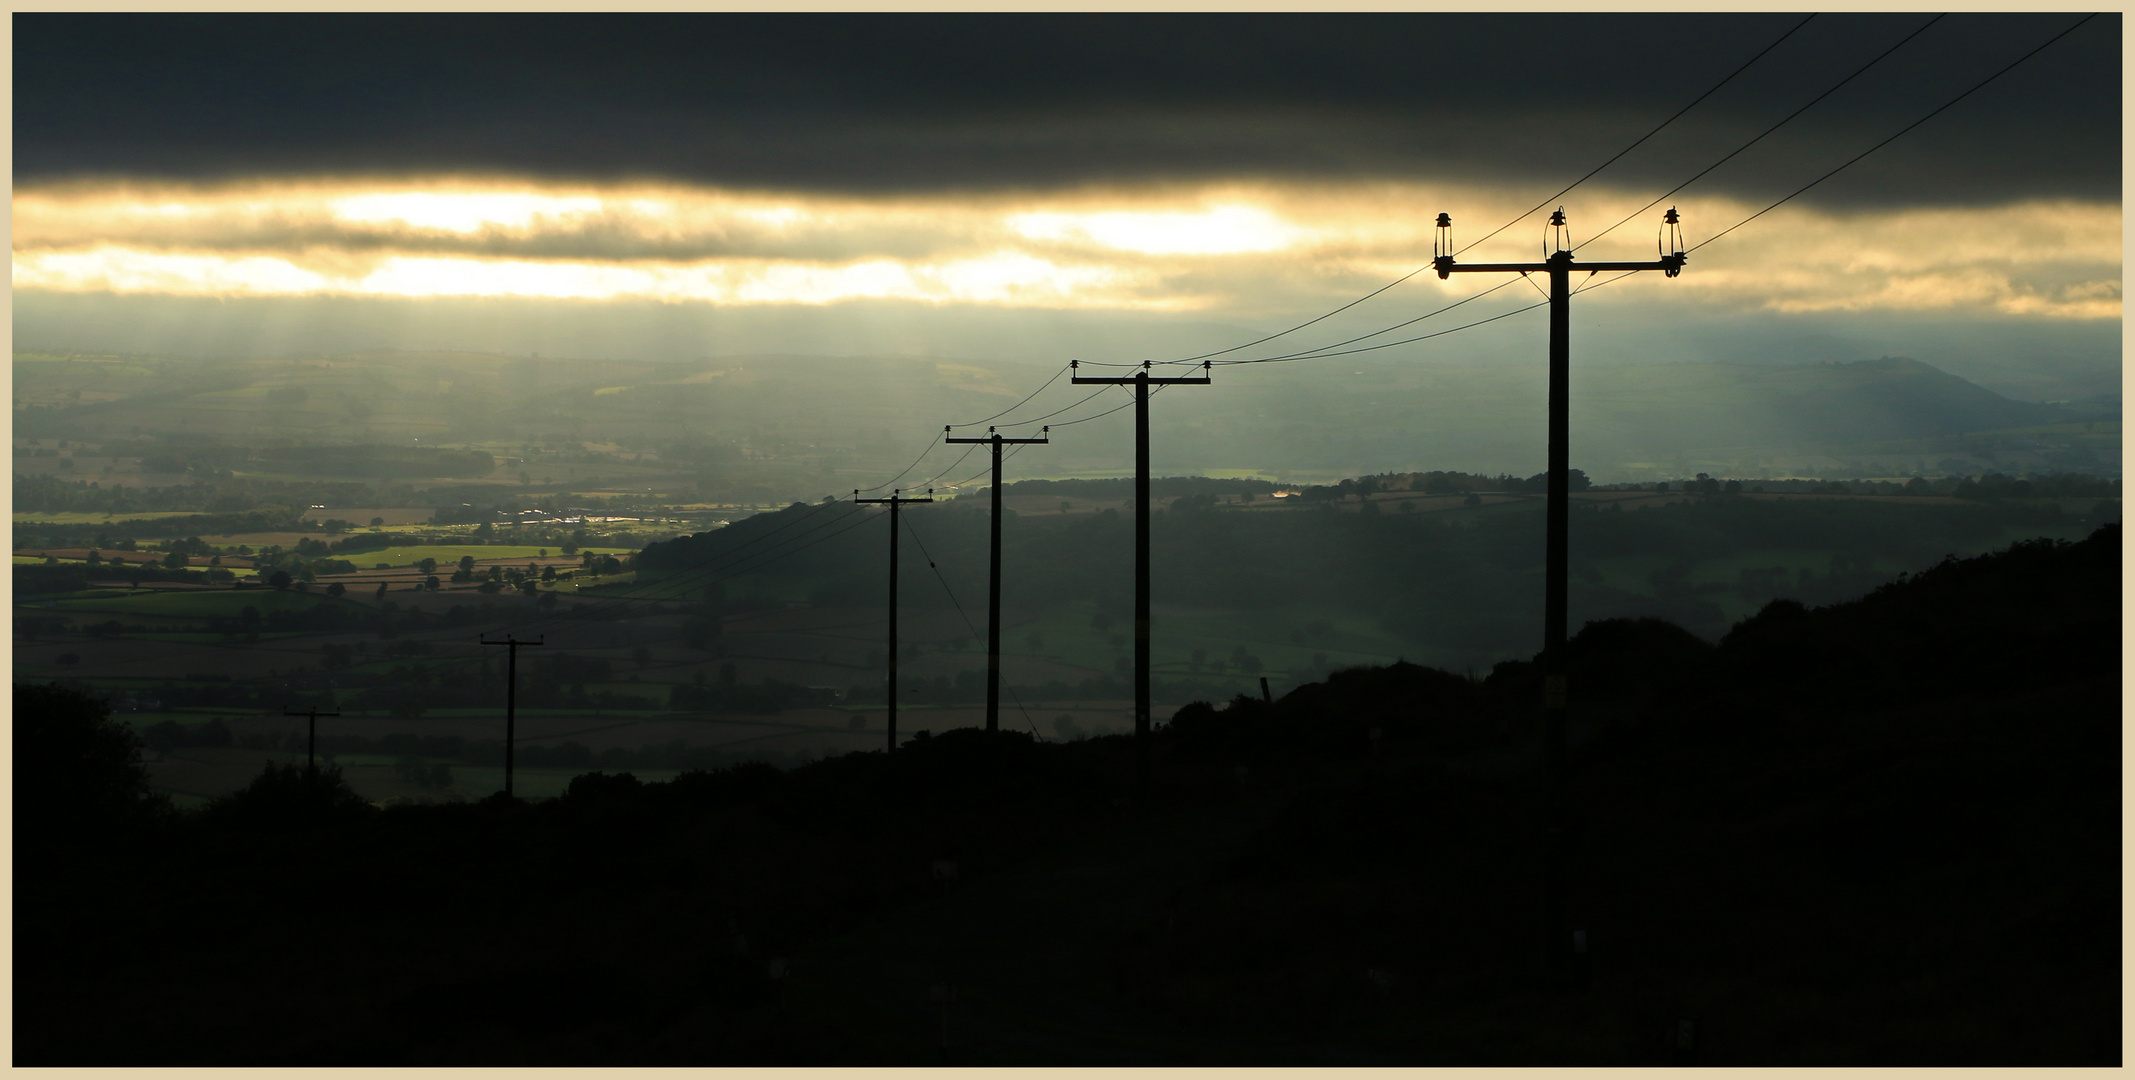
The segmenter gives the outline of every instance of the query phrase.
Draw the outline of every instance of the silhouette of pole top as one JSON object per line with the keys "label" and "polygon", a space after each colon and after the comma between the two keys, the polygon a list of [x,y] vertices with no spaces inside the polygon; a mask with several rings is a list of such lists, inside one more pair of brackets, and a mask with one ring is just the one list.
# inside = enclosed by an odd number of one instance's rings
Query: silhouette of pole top
{"label": "silhouette of pole top", "polygon": [[901,488],[895,488],[889,498],[859,498],[859,489],[854,489],[854,503],[859,504],[886,504],[894,506],[899,504],[922,503],[932,503],[932,488],[927,489],[927,497],[901,497]]}
{"label": "silhouette of pole top", "polygon": [[[1188,384],[1205,385],[1211,383],[1212,362],[1204,360],[1202,364],[1203,374],[1199,376],[1185,377],[1159,377],[1149,374],[1153,361],[1143,360],[1142,370],[1131,376],[1117,377],[1083,377],[1078,374],[1071,376],[1071,384],[1142,385],[1175,385]],[[1079,360],[1071,360],[1071,369],[1079,371]]]}
{"label": "silhouette of pole top", "polygon": [[999,435],[995,426],[988,426],[989,435],[982,437],[951,437],[946,434],[952,429],[946,425],[944,429],[946,443],[968,444],[1049,444],[1049,425],[1041,427],[1042,437],[1016,438]]}
{"label": "silhouette of pole top", "polygon": [[545,642],[545,633],[537,636],[536,640],[531,642],[517,640],[514,635],[508,634],[505,640],[497,641],[488,640],[485,636],[479,639],[479,643],[483,645],[510,645],[536,647],[542,646]]}
{"label": "silhouette of pole top", "polygon": [[[1568,220],[1561,205],[1551,216],[1546,228],[1557,249],[1543,261],[1535,263],[1484,263],[1457,265],[1450,238],[1451,218],[1446,212],[1438,215],[1433,265],[1442,281],[1454,272],[1510,272],[1523,273],[1547,272],[1560,268],[1569,269],[1573,264],[1573,253],[1569,246]],[[1660,270],[1668,277],[1678,277],[1688,258],[1681,239],[1680,216],[1672,206],[1664,215],[1660,258],[1654,261],[1638,262],[1618,261],[1578,263],[1579,267],[1591,272]]]}

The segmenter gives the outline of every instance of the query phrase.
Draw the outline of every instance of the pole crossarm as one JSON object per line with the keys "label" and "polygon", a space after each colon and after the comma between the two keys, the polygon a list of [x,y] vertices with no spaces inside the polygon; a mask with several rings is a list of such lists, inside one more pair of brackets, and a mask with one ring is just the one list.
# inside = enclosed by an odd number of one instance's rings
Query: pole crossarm
{"label": "pole crossarm", "polygon": [[[986,731],[998,731],[1001,676],[1001,609],[1003,490],[1002,447],[1011,444],[1049,444],[1049,437],[1006,438],[991,427],[986,437],[962,438],[948,437],[949,427],[944,427],[945,442],[956,443],[990,444],[992,452],[991,519],[991,544],[989,572],[987,697],[986,704]],[[1049,426],[1040,430],[1049,434]]]}
{"label": "pole crossarm", "polygon": [[[1672,277],[1678,275],[1686,262],[1686,256],[1679,254],[1653,261],[1635,262],[1574,262],[1567,251],[1563,256],[1565,268],[1598,272],[1661,271]],[[1455,272],[1546,273],[1558,267],[1556,261],[1532,263],[1489,263],[1457,264],[1451,256],[1444,256],[1434,261],[1441,280]]]}
{"label": "pole crossarm", "polygon": [[901,506],[934,502],[931,488],[927,497],[903,497],[900,489],[893,489],[892,496],[884,498],[861,498],[857,489],[852,500],[855,504],[880,504],[889,506],[890,527],[887,656],[887,709],[886,728],[887,750],[892,753],[896,750],[897,664],[897,617],[899,548],[898,511]]}
{"label": "pole crossarm", "polygon": [[291,711],[285,706],[284,717],[304,717],[308,718],[307,737],[307,769],[315,771],[316,729],[316,719],[323,716],[337,719],[341,714],[334,712],[323,712],[314,707],[301,712]]}

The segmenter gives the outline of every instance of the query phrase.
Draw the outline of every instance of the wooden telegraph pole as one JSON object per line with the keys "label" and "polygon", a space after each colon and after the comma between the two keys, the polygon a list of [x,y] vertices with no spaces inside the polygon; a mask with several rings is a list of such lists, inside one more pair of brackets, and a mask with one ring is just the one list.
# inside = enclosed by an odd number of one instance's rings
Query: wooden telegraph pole
{"label": "wooden telegraph pole", "polygon": [[887,751],[893,753],[896,748],[897,670],[897,619],[899,531],[898,510],[901,505],[933,502],[930,489],[926,498],[903,498],[900,489],[893,489],[893,495],[885,499],[863,499],[855,489],[855,504],[883,504],[889,507],[890,540],[887,681]]}
{"label": "wooden telegraph pole", "polygon": [[1624,272],[1659,270],[1672,279],[1680,273],[1686,261],[1676,209],[1666,211],[1663,228],[1664,253],[1656,262],[1574,262],[1565,216],[1561,207],[1551,216],[1549,246],[1554,249],[1543,262],[1456,264],[1452,251],[1449,214],[1438,214],[1435,268],[1442,281],[1455,272],[1548,274],[1550,311],[1546,529],[1545,639],[1542,661],[1544,677],[1545,866],[1543,922],[1545,964],[1555,973],[1567,972],[1571,941],[1566,922],[1566,687],[1564,650],[1567,639],[1568,575],[1568,460],[1569,282],[1573,270]]}
{"label": "wooden telegraph pole", "polygon": [[505,765],[505,796],[514,798],[516,650],[520,647],[541,647],[545,641],[545,633],[535,642],[520,642],[508,634],[507,640],[500,642],[481,639],[479,644],[486,645],[505,646],[508,650],[507,686],[507,723]]}
{"label": "wooden telegraph pole", "polygon": [[304,716],[308,718],[307,733],[307,771],[316,771],[315,757],[316,737],[316,719],[321,715],[336,719],[341,715],[337,713],[321,713],[315,705],[305,712],[292,712],[285,706],[285,717]]}
{"label": "wooden telegraph pole", "polygon": [[1141,370],[1131,377],[1071,377],[1071,383],[1133,386],[1136,410],[1135,560],[1135,677],[1136,797],[1146,805],[1151,715],[1150,518],[1149,437],[1148,404],[1151,386],[1211,384],[1209,361],[1203,361],[1203,375],[1194,377],[1151,377],[1149,361],[1144,362]]}
{"label": "wooden telegraph pole", "polygon": [[[1012,444],[1047,444],[1050,438],[1005,438],[989,427],[989,436],[982,438],[944,438],[947,443],[990,444],[992,453],[991,524],[991,549],[989,583],[989,611],[986,730],[990,732],[998,730],[1000,688],[1002,528],[1003,506],[1002,446]],[[1049,433],[1049,426],[1041,430]]]}

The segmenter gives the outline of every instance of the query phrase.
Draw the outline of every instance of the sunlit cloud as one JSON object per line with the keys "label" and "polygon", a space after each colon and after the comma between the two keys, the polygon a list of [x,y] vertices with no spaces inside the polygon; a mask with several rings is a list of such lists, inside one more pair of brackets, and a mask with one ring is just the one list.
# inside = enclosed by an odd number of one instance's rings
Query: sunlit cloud
{"label": "sunlit cloud", "polygon": [[376,297],[512,297],[581,300],[638,299],[729,304],[821,304],[858,299],[890,299],[942,303],[992,303],[1042,307],[1081,302],[1118,309],[1163,310],[1195,306],[1189,297],[1138,294],[1136,277],[1108,267],[1065,266],[1013,252],[933,264],[875,260],[831,266],[757,260],[681,265],[394,256],[365,262],[358,273],[334,274],[271,256],[236,257],[139,251],[105,246],[91,251],[17,254],[13,279],[16,288],[222,296],[333,295]]}
{"label": "sunlit cloud", "polygon": [[[13,204],[16,289],[226,296],[510,297],[750,305],[823,304],[865,299],[1043,308],[1187,311],[1234,317],[1310,309],[1356,296],[1429,263],[1437,212],[1452,212],[1456,247],[1481,238],[1536,196],[1491,189],[1399,184],[1242,183],[961,196],[864,197],[643,185],[564,187],[495,179],[439,178],[428,182],[339,180],[224,186],[69,186],[18,192]],[[1786,206],[1694,253],[1688,271],[1667,287],[1676,301],[1764,311],[1960,311],[2099,320],[2121,315],[2121,210],[2116,204],[2057,201],[1967,210],[1840,214]],[[1652,258],[1660,211],[1632,192],[1582,189],[1570,205],[1575,239],[1583,243],[1621,219],[1624,223],[1580,250],[1580,258]],[[1679,205],[1693,245],[1759,209],[1725,199],[1686,198]],[[1539,217],[1499,232],[1462,259],[1536,259],[1543,253]],[[1490,284],[1468,274],[1443,283],[1425,271],[1397,295],[1423,302],[1470,294]],[[1639,294],[1628,288],[1595,294],[1596,303]]]}
{"label": "sunlit cloud", "polygon": [[1080,240],[1123,251],[1155,255],[1216,255],[1274,251],[1292,247],[1311,236],[1308,231],[1291,226],[1263,208],[1231,205],[1196,212],[1144,212],[1116,211],[1078,214],[1046,211],[1013,215],[1006,220],[1008,227],[1026,238],[1050,240]]}
{"label": "sunlit cloud", "polygon": [[[354,195],[333,200],[330,205],[336,220],[368,224],[398,222],[420,229],[432,229],[458,233],[473,233],[490,226],[524,230],[538,218],[567,219],[597,213],[603,209],[603,199],[591,196],[561,197],[519,193],[463,193],[401,192]],[[630,200],[627,205],[636,213],[657,213],[658,204],[650,200]]]}

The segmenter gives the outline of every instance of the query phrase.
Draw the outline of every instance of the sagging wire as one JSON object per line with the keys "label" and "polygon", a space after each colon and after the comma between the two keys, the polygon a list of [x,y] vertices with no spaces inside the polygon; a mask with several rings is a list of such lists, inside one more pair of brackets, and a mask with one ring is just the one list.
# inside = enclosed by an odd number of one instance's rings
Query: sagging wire
{"label": "sagging wire", "polygon": [[1764,139],[1881,62],[1945,17],[1945,13],[1938,14],[1868,62],[1722,158],[1579,245],[1581,247],[1592,243],[1674,195]]}
{"label": "sagging wire", "polygon": [[[1808,24],[1816,15],[1811,13],[1671,116],[1574,182],[1462,249],[1461,253],[1491,238],[1583,184],[1657,134],[1740,75]],[[1224,349],[1157,363],[1170,364],[1189,364],[1252,348],[1309,327],[1350,309],[1410,280],[1430,267],[1423,266],[1383,286],[1318,316],[1267,336]],[[1105,364],[1099,366],[1134,366]]]}
{"label": "sagging wire", "polygon": [[1103,387],[1082,399],[1070,405],[1063,408],[1036,418],[1004,424],[996,425],[1000,427],[1009,427],[1024,426],[1046,420],[1072,410],[1102,394],[1111,387]]}
{"label": "sagging wire", "polygon": [[[958,600],[930,554],[912,526],[910,518],[901,518],[907,531],[934,573],[952,604],[974,639],[980,638],[980,634]],[[1018,708],[1022,710],[1033,737],[1041,743],[1045,739],[1038,733],[1033,720],[1017,698]]]}
{"label": "sagging wire", "polygon": [[928,444],[918,457],[896,475],[885,481],[872,487],[858,488],[857,491],[866,492],[878,491],[895,483],[918,466],[933,449],[944,436],[940,433],[931,433]]}
{"label": "sagging wire", "polygon": [[1240,361],[1220,361],[1228,366],[1264,363],[1295,362],[1351,355],[1418,342],[1444,336],[1483,325],[1546,306],[1550,301],[1544,300],[1493,316],[1433,333],[1356,349],[1287,357],[1277,357]]}
{"label": "sagging wire", "polygon": [[1071,370],[1072,365],[1064,365],[1042,385],[1006,410],[983,419],[966,423],[947,425],[952,428],[969,427],[989,423],[1009,414],[1026,404],[1051,385],[1063,374]]}
{"label": "sagging wire", "polygon": [[1994,81],[2052,45],[2095,17],[2096,12],[2086,16],[2016,60],[1904,128],[1788,195],[1688,249],[1694,251],[1712,242],[1800,195],[1868,156]]}
{"label": "sagging wire", "polygon": [[1275,360],[1310,359],[1315,354],[1331,349],[1336,349],[1395,331],[1455,309],[1510,285],[1511,279],[1507,280],[1440,308],[1400,323],[1342,341],[1289,354],[1249,361],[1213,361],[1228,365],[1264,362]]}
{"label": "sagging wire", "polygon": [[1817,14],[1811,13],[1676,113],[1584,176],[1488,233],[1451,254],[1462,254],[1497,235],[1583,184],[1671,124],[1742,73],[1808,24]]}

